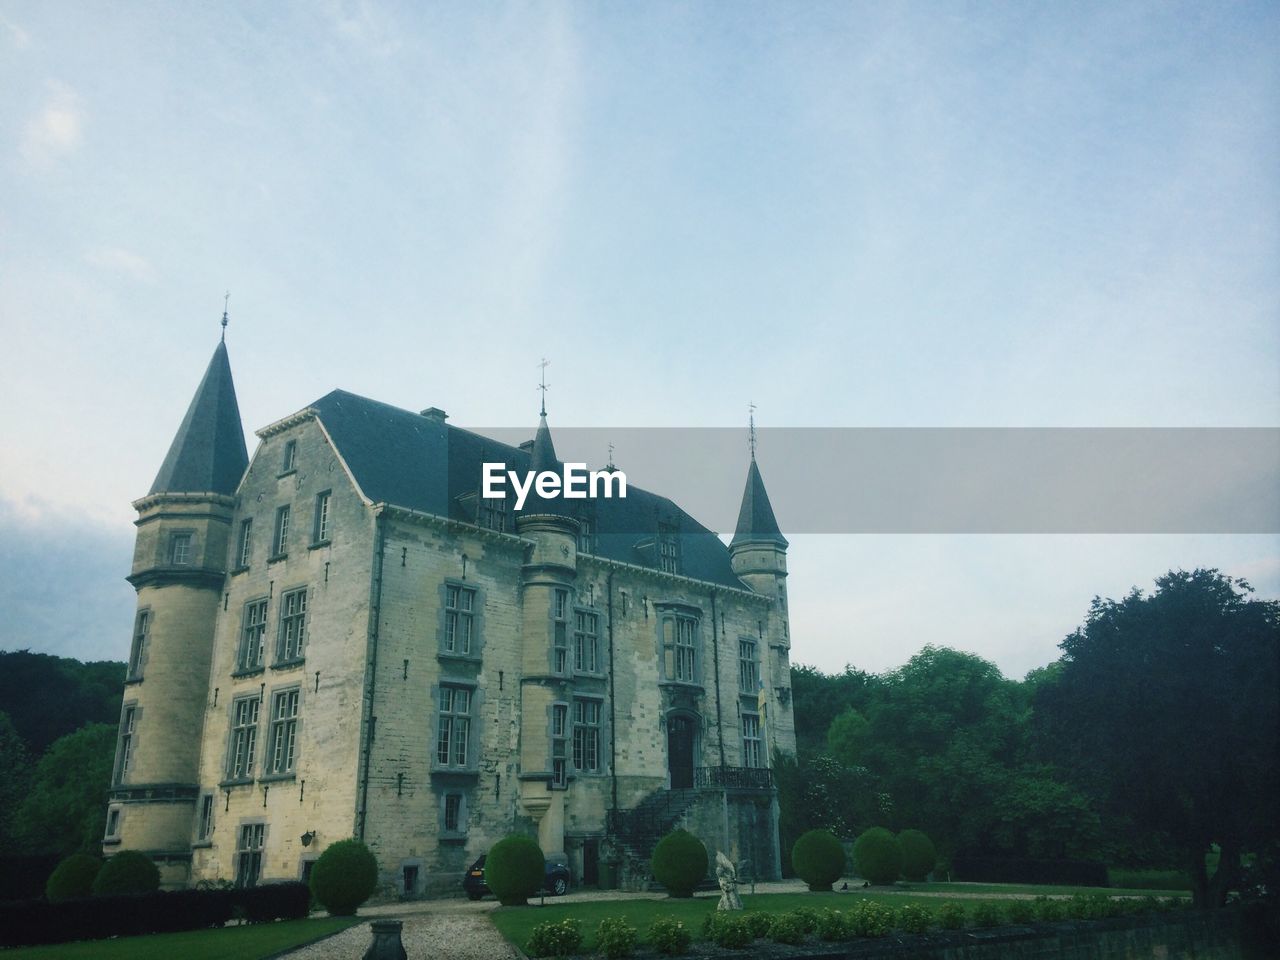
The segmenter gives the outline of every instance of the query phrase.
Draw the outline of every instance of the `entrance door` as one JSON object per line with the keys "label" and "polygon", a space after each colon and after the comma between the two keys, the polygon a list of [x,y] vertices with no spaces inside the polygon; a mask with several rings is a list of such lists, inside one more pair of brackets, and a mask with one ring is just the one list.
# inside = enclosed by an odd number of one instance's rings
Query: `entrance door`
{"label": "entrance door", "polygon": [[669,766],[672,789],[691,789],[694,784],[694,740],[695,732],[693,719],[682,716],[672,716],[668,722],[668,746]]}

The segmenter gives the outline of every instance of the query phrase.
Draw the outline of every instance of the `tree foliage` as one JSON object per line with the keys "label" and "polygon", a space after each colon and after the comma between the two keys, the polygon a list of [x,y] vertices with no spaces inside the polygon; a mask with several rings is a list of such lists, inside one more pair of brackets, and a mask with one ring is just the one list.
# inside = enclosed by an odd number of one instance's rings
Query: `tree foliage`
{"label": "tree foliage", "polygon": [[27,748],[8,715],[0,711],[0,856],[16,854],[23,846],[18,810],[21,800],[28,792],[31,773],[31,767]]}
{"label": "tree foliage", "polygon": [[110,783],[116,736],[115,726],[100,723],[88,725],[57,740],[39,761],[31,777],[29,791],[18,807],[14,820],[22,847],[31,852],[67,855],[78,852],[95,852],[99,850],[105,826],[107,793]]}
{"label": "tree foliage", "polygon": [[57,740],[89,723],[118,723],[122,700],[122,684],[126,666],[123,662],[107,661],[83,663],[77,660],[22,650],[11,652],[0,652],[0,710],[8,713],[32,757],[39,757]]}
{"label": "tree foliage", "polygon": [[[1280,832],[1274,805],[1280,780],[1280,604],[1251,599],[1249,585],[1211,570],[1175,571],[1160,578],[1152,595],[1135,589],[1121,601],[1094,599],[1084,625],[1062,641],[1061,671],[1037,690],[1036,705],[1045,740],[1060,760],[1112,808],[1146,829],[1160,830],[1182,845],[1198,905],[1220,905],[1239,872],[1241,854],[1262,848]],[[1213,843],[1221,848],[1218,871],[1208,878],[1203,859]]]}

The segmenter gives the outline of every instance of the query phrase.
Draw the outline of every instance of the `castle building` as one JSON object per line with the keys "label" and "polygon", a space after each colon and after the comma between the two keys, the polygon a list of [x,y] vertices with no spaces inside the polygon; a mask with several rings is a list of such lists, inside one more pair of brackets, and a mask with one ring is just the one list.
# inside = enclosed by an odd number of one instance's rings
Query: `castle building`
{"label": "castle building", "polygon": [[513,447],[450,425],[442,410],[408,411],[338,390],[260,430],[252,459],[247,454],[225,343],[219,343],[149,493],[139,501],[132,583],[138,598],[103,850],[140,849],[159,863],[166,888],[217,879],[245,884],[302,878],[329,843],[355,836],[377,856],[384,891],[410,896],[457,889],[463,870],[495,841],[514,831],[536,835],[544,852],[566,856],[577,883],[597,883],[605,863],[641,880],[654,842],[676,825],[691,829],[713,851],[735,849],[760,879],[779,875],[776,795],[769,772],[773,751],[795,752],[790,699],[786,550],[752,451],[737,529],[729,546],[664,497],[629,486],[625,498],[569,500],[482,498],[482,463],[500,463],[520,473],[559,465],[544,411],[532,442]]}

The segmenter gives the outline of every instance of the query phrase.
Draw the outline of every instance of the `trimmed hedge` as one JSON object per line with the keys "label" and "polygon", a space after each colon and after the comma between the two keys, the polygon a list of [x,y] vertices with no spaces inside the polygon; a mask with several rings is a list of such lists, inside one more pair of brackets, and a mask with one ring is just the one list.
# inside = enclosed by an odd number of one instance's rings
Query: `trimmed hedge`
{"label": "trimmed hedge", "polygon": [[698,884],[707,876],[708,858],[706,848],[698,838],[684,830],[676,830],[662,838],[655,848],[651,860],[652,871],[655,880],[666,888],[672,898],[690,898]]}
{"label": "trimmed hedge", "polygon": [[135,850],[123,850],[106,861],[92,882],[92,894],[97,895],[121,895],[150,893],[158,890],[160,882],[159,868],[144,854]]}
{"label": "trimmed hedge", "polygon": [[834,883],[843,873],[846,860],[843,845],[829,830],[811,830],[800,836],[793,846],[791,854],[792,865],[795,871],[807,884],[810,891],[829,891]]}
{"label": "trimmed hedge", "polygon": [[0,902],[0,947],[21,946],[193,930],[221,926],[238,914],[256,922],[306,918],[310,908],[310,889],[300,882],[266,884],[253,888],[217,890],[189,890],[113,896],[104,895],[54,902],[41,899]]}
{"label": "trimmed hedge", "polygon": [[920,882],[926,880],[929,873],[933,870],[937,860],[936,848],[930,838],[920,830],[908,829],[899,833],[898,838],[902,851],[902,874],[907,880]]}
{"label": "trimmed hedge", "polygon": [[359,840],[347,839],[332,843],[321,855],[312,868],[310,880],[310,888],[317,901],[322,904],[331,916],[354,916],[359,906],[367,900],[377,887],[377,862],[368,847]]}
{"label": "trimmed hedge", "polygon": [[953,879],[971,882],[1045,884],[1106,887],[1109,882],[1105,864],[1093,861],[1069,860],[1049,860],[956,856],[952,862]]}
{"label": "trimmed hedge", "polygon": [[536,893],[545,883],[545,855],[534,839],[526,835],[512,834],[497,842],[487,854],[484,867],[485,883],[503,906],[525,905],[529,897]]}
{"label": "trimmed hedge", "polygon": [[59,901],[90,896],[95,878],[103,866],[103,862],[99,857],[81,853],[72,855],[61,862],[50,875],[45,886],[45,896],[51,901]]}
{"label": "trimmed hedge", "polygon": [[858,875],[874,884],[890,884],[896,881],[901,873],[902,863],[902,849],[896,836],[884,827],[872,827],[858,837],[854,846],[854,858]]}

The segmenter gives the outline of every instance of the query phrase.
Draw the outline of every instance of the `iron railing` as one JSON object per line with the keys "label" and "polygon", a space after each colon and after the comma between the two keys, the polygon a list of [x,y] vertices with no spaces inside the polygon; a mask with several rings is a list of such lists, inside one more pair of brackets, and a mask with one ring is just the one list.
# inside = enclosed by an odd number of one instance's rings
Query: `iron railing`
{"label": "iron railing", "polygon": [[716,766],[695,768],[694,787],[717,789],[725,788],[749,790],[769,790],[772,786],[771,771],[767,768],[753,767]]}

